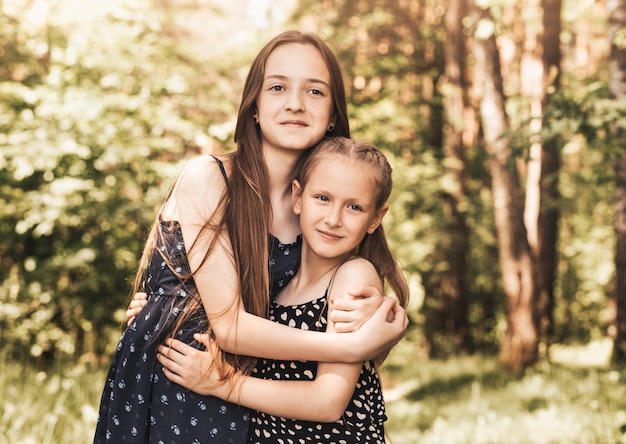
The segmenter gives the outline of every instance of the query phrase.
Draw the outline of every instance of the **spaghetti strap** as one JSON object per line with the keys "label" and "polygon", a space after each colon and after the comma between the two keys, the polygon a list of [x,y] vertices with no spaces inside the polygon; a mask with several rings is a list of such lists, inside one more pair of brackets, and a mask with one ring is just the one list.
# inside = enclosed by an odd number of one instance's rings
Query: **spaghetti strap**
{"label": "spaghetti strap", "polygon": [[222,160],[217,157],[213,155],[209,155],[214,158],[218,164],[227,186],[228,189],[230,187],[228,177],[223,164]]}

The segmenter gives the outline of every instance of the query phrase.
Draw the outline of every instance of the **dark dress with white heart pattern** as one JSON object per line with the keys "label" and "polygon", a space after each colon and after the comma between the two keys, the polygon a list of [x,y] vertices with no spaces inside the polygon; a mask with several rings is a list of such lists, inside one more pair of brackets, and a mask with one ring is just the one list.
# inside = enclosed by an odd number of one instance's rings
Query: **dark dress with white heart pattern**
{"label": "dark dress with white heart pattern", "polygon": [[[253,412],[249,432],[249,443],[303,444],[308,443],[339,443],[350,444],[357,443],[380,444],[385,443],[384,432],[384,423],[387,419],[380,381],[373,362],[364,363],[353,395],[342,417],[338,421],[331,423],[318,423],[277,417],[260,412]],[[270,307],[270,320],[296,328],[318,331],[325,331],[327,322],[327,294],[322,297],[303,304],[291,306],[282,306],[273,301]],[[266,359],[260,359],[253,374],[258,377],[275,380],[314,380],[317,372],[317,363],[309,361],[286,361]]]}

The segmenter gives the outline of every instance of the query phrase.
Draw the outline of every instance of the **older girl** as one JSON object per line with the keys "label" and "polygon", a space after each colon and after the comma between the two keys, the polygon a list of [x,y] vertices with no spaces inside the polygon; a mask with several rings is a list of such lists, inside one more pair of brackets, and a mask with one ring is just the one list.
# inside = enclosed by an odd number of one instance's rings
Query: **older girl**
{"label": "older girl", "polygon": [[[249,373],[254,366],[253,356],[268,358],[344,362],[361,361],[388,349],[401,338],[406,327],[406,314],[385,299],[374,316],[356,332],[347,334],[329,334],[291,329],[266,319],[269,308],[268,288],[275,292],[285,286],[296,271],[300,258],[299,221],[291,210],[291,181],[308,149],[326,136],[349,134],[343,82],[338,62],[326,45],[315,35],[287,31],[269,42],[254,61],[246,81],[235,133],[238,151],[220,157],[204,156],[191,160],[178,178],[159,214],[142,258],[146,270],[136,280],[143,283],[149,301],[120,339],[104,388],[94,442],[220,442],[246,442],[249,413],[247,409],[210,396],[199,395],[167,380],[156,358],[156,348],[168,335],[200,349],[193,337],[193,332],[210,331],[219,344],[211,361],[214,366]],[[395,316],[387,323],[386,316],[390,309]]]}

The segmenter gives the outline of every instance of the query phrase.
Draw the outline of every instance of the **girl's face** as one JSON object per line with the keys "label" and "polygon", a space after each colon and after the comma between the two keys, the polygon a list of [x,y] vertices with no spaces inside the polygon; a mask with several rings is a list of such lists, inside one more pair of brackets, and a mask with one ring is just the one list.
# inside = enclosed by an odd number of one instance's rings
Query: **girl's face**
{"label": "girl's face", "polygon": [[257,117],[261,129],[263,149],[293,150],[302,151],[316,144],[322,139],[333,120],[332,113],[333,105],[330,84],[330,73],[321,55],[314,46],[306,44],[290,43],[278,47],[269,55],[265,68],[265,75],[257,103]]}
{"label": "girl's face", "polygon": [[357,161],[340,155],[322,157],[310,172],[308,180],[303,189],[297,180],[293,181],[292,189],[294,212],[300,215],[300,223],[303,237],[310,250],[320,257],[329,258],[338,258],[350,255],[363,239],[367,233],[372,234],[379,225],[388,207],[376,208],[375,204],[378,194],[376,183],[370,177],[369,167]]}

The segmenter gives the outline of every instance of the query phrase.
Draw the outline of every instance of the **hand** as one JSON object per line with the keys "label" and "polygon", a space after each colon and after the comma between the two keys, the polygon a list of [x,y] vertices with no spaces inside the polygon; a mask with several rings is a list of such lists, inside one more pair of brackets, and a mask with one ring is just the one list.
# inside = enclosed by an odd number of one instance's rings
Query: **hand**
{"label": "hand", "polygon": [[352,332],[358,330],[364,322],[370,319],[383,302],[384,297],[376,287],[365,285],[359,285],[349,291],[348,297],[341,297],[335,298],[331,301],[328,319],[334,323],[334,328],[337,333],[343,333]]}
{"label": "hand", "polygon": [[380,356],[384,356],[394,346],[401,340],[405,333],[409,323],[407,314],[403,307],[398,303],[396,297],[386,297],[378,309],[371,318],[361,325],[360,329],[350,334],[352,341],[352,349],[360,361],[370,360]]}
{"label": "hand", "polygon": [[128,319],[127,326],[130,326],[136,317],[147,303],[147,294],[143,292],[137,292],[133,297],[126,312],[126,316]]}
{"label": "hand", "polygon": [[223,382],[216,367],[212,365],[213,353],[217,351],[217,346],[208,334],[195,334],[194,338],[205,346],[208,351],[201,351],[181,341],[169,338],[165,340],[164,345],[158,345],[157,359],[163,366],[163,372],[168,379],[190,390],[203,395],[219,395],[219,387]]}

